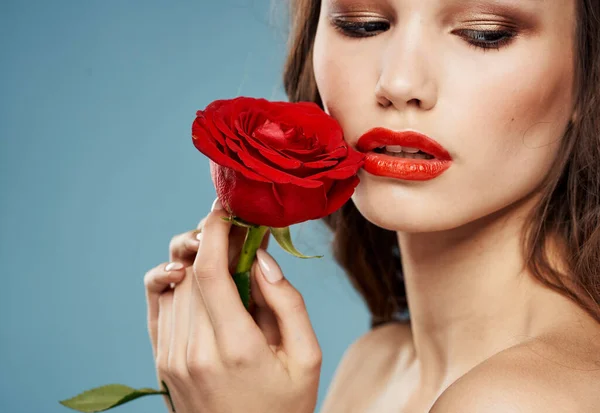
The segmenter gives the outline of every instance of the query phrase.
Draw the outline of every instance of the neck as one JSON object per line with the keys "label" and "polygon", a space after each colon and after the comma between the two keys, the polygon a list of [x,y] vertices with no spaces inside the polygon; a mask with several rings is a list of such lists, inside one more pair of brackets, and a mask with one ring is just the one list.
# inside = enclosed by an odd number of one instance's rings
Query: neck
{"label": "neck", "polygon": [[430,233],[398,233],[408,303],[410,314],[416,365],[419,371],[420,387],[434,391],[447,385],[490,356],[542,333],[566,318],[574,304],[561,295],[540,284],[525,267],[521,243],[521,233],[526,215],[533,206],[535,199],[530,199],[463,227],[449,231]]}

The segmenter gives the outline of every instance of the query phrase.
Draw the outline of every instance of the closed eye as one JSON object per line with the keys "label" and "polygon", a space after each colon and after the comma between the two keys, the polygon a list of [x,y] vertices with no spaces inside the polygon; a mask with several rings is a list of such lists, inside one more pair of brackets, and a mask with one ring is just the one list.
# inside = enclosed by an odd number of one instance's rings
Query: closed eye
{"label": "closed eye", "polygon": [[352,21],[335,18],[331,20],[331,22],[334,28],[346,36],[356,38],[371,37],[376,35],[380,32],[387,31],[391,25],[386,21]]}
{"label": "closed eye", "polygon": [[[480,49],[499,49],[504,46],[509,44],[518,34],[512,29],[506,29],[504,30],[458,30],[455,32],[465,38],[468,44]],[[372,37],[386,31],[390,28],[390,23],[382,20],[374,21],[353,21],[336,18],[332,18],[331,23],[336,30],[346,36],[352,38],[363,38]]]}

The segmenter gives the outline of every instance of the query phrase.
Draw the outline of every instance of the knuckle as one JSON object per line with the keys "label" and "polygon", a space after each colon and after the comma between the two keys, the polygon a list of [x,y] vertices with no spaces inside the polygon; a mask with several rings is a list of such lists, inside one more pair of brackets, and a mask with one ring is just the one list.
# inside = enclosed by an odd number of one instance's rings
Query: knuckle
{"label": "knuckle", "polygon": [[145,273],[144,278],[144,285],[147,290],[149,286],[152,278],[152,275],[150,271],[149,271]]}
{"label": "knuckle", "polygon": [[217,268],[217,266],[209,262],[205,262],[194,266],[194,274],[198,279],[206,281],[212,279],[219,278],[219,274],[221,274],[224,270]]}
{"label": "knuckle", "polygon": [[221,356],[224,365],[230,368],[235,369],[243,367],[250,365],[254,357],[254,352],[246,346],[242,346],[238,343],[232,345],[224,346],[221,351]]}
{"label": "knuckle", "polygon": [[144,284],[147,289],[155,279],[156,277],[159,273],[159,268],[160,268],[168,263],[163,263],[153,268],[152,268],[145,273],[144,278]]}
{"label": "knuckle", "polygon": [[212,376],[216,371],[216,364],[215,360],[211,357],[207,356],[206,352],[198,352],[193,355],[188,355],[187,360],[187,369],[190,376],[196,378],[204,376]]}
{"label": "knuckle", "polygon": [[177,249],[179,243],[181,238],[180,235],[177,235],[172,237],[169,243],[169,250],[172,251],[176,249]]}
{"label": "knuckle", "polygon": [[168,377],[169,375],[168,357],[164,357],[163,355],[159,354],[158,354],[155,361],[156,367],[158,372],[161,377]]}
{"label": "knuckle", "polygon": [[181,382],[185,382],[187,378],[188,374],[187,368],[185,365],[178,362],[170,357],[168,365],[168,374],[171,379],[175,381]]}
{"label": "knuckle", "polygon": [[320,370],[322,363],[322,353],[320,349],[318,349],[307,354],[300,363],[305,370],[310,371]]}
{"label": "knuckle", "polygon": [[296,293],[292,294],[288,301],[288,305],[290,310],[295,312],[296,311],[306,311],[306,305],[304,297],[299,293],[295,292]]}

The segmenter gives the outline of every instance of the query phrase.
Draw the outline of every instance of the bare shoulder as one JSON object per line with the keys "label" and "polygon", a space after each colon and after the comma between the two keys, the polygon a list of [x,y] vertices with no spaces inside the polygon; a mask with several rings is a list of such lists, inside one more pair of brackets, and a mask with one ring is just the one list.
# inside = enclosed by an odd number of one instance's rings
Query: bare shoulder
{"label": "bare shoulder", "polygon": [[359,403],[378,386],[384,382],[393,365],[399,363],[399,358],[410,357],[411,332],[410,325],[406,324],[393,322],[376,327],[358,338],[347,348],[336,370],[334,377],[329,386],[327,394],[321,409],[321,413],[332,413],[356,411],[360,411]]}
{"label": "bare shoulder", "polygon": [[596,413],[600,404],[600,340],[589,341],[592,336],[585,338],[558,333],[542,337],[537,337],[498,353],[477,366],[461,377],[445,390],[432,407],[429,413],[504,413],[517,412]]}

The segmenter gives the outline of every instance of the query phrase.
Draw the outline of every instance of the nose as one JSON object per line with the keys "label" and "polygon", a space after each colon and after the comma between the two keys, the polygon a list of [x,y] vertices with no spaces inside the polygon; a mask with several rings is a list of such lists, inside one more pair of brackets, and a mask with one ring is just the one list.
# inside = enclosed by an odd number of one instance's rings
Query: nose
{"label": "nose", "polygon": [[412,105],[425,110],[429,110],[434,107],[437,100],[437,86],[434,76],[434,60],[436,53],[435,46],[430,42],[426,41],[426,36],[421,25],[418,20],[397,30],[388,40],[382,51],[380,63],[380,71],[375,90],[376,99],[379,105],[385,108],[392,106],[399,110],[404,111]]}

